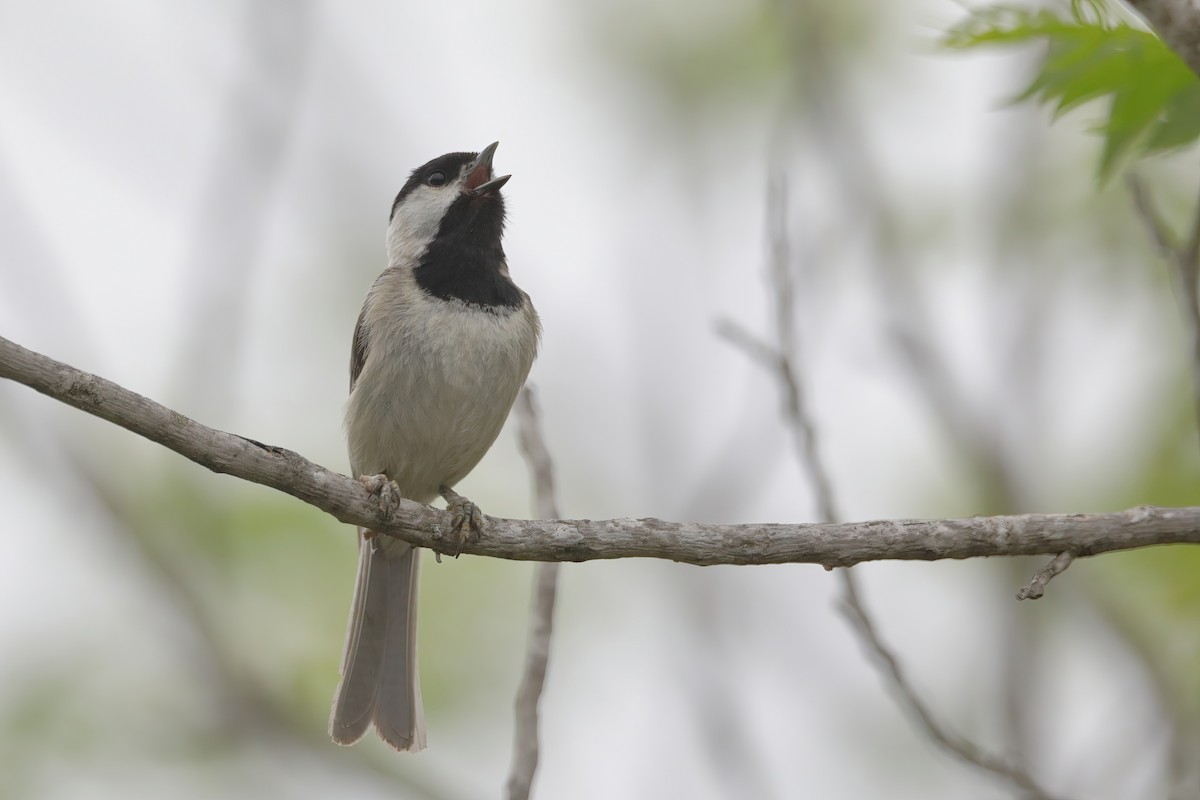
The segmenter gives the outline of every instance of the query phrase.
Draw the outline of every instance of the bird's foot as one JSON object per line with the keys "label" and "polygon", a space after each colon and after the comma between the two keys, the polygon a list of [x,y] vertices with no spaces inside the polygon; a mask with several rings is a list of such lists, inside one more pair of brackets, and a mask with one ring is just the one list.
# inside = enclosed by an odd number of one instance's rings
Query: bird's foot
{"label": "bird's foot", "polygon": [[444,485],[439,488],[439,492],[447,504],[447,510],[451,515],[451,535],[456,541],[457,547],[453,555],[457,558],[465,544],[482,533],[484,522],[483,514],[478,506],[449,487]]}
{"label": "bird's foot", "polygon": [[398,509],[401,497],[400,489],[395,481],[382,474],[360,476],[358,480],[364,486],[371,497],[377,500],[380,509],[388,517]]}

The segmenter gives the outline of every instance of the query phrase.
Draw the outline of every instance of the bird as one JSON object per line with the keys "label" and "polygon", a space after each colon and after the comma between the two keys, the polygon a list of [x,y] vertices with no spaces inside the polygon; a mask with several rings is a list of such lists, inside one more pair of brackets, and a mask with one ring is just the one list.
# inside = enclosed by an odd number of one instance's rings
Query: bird
{"label": "bird", "polygon": [[[492,163],[498,142],[475,152],[453,152],[437,157],[413,171],[393,201],[387,231],[388,266],[368,290],[352,337],[349,396],[344,419],[352,472],[385,505],[394,494],[425,504],[443,496],[456,528],[468,534],[482,523],[480,509],[452,490],[478,463],[497,438],[536,357],[542,328],[529,296],[511,278],[502,244],[506,209],[501,191],[511,176],[494,176]],[[427,744],[417,662],[418,549],[396,538],[359,528],[358,570],[338,683],[328,730],[334,742],[348,746],[360,740],[372,725],[387,744],[399,751],[420,751]]]}

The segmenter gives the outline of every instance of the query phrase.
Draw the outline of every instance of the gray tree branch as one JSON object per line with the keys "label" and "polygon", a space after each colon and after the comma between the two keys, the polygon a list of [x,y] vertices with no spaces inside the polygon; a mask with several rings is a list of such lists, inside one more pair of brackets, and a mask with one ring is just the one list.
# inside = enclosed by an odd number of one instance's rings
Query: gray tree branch
{"label": "gray tree branch", "polygon": [[[729,525],[672,522],[655,519],[563,520],[513,520],[487,517],[485,535],[462,546],[462,553],[515,560],[574,561],[636,557],[661,558],[694,565],[808,563],[837,567],[875,560],[932,560],[1021,555],[1054,555],[1068,550],[1080,557],[1156,545],[1200,542],[1200,507],[1169,508],[1141,506],[1121,512],[1102,514],[1033,514],[936,520],[891,520],[848,523],[760,523]],[[451,555],[457,548],[446,512],[403,499],[395,512],[386,514],[358,481],[321,467],[294,452],[210,428],[112,382],[48,358],[0,337],[0,378],[7,378],[150,439],[213,471],[268,486],[308,503],[345,523],[392,535],[415,545]]]}

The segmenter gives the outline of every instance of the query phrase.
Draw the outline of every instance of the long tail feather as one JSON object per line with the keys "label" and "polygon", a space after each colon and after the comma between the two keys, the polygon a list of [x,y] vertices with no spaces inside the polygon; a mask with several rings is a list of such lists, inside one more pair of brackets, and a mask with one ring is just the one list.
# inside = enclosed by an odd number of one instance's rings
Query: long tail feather
{"label": "long tail feather", "polygon": [[359,567],[341,671],[341,680],[335,695],[330,723],[330,735],[335,742],[347,745],[359,741],[373,722],[380,736],[391,746],[402,751],[418,751],[425,747],[425,731],[417,667],[416,624],[419,555],[417,550],[394,540],[380,540],[363,536],[360,542]]}

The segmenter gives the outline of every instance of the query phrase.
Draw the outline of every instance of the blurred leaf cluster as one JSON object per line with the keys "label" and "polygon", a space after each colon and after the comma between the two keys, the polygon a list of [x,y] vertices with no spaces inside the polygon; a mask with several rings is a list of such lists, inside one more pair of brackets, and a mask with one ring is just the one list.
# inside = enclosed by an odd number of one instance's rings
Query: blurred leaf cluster
{"label": "blurred leaf cluster", "polygon": [[[709,0],[683,5],[669,0],[659,3],[602,3],[580,9],[588,17],[588,34],[601,58],[630,75],[662,113],[659,119],[689,134],[701,133],[694,128],[700,120],[724,119],[734,112],[760,114],[765,108],[776,112],[787,97],[805,92],[806,81],[830,80],[826,62],[833,58],[839,68],[851,69],[872,61],[881,40],[885,39],[889,12],[875,4],[852,2],[834,4]],[[627,24],[632,15],[639,19],[639,25]]]}
{"label": "blurred leaf cluster", "polygon": [[1067,13],[1002,5],[976,10],[964,21],[948,31],[942,42],[949,48],[963,49],[1044,42],[1047,48],[1034,79],[1016,101],[1035,100],[1051,107],[1057,117],[1093,100],[1108,99],[1108,117],[1094,129],[1104,140],[1098,174],[1103,182],[1112,176],[1125,158],[1144,157],[1185,146],[1200,138],[1200,81],[1187,65],[1155,35],[1115,19],[1102,2],[1074,2]]}

